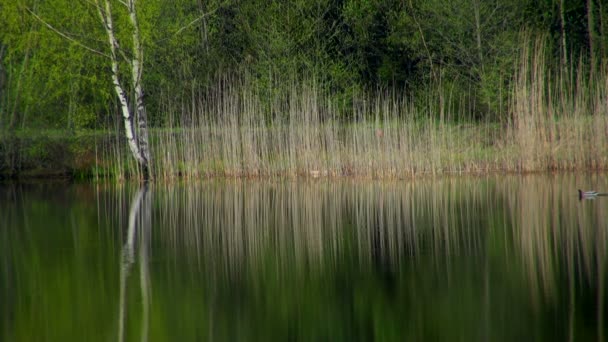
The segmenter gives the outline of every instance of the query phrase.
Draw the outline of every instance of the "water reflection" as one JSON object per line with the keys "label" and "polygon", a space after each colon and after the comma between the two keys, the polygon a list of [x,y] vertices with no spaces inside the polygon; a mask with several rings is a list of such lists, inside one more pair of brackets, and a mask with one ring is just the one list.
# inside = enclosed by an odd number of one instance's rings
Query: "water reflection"
{"label": "water reflection", "polygon": [[578,187],[608,189],[608,178],[601,175],[571,175],[551,176],[456,178],[410,182],[333,181],[321,180],[227,181],[154,185],[138,188],[127,186],[86,186],[21,188],[13,186],[0,188],[0,287],[0,302],[9,303],[2,313],[2,336],[6,340],[67,340],[85,336],[90,340],[207,340],[425,340],[605,340],[606,305],[607,198],[579,202]]}
{"label": "water reflection", "polygon": [[577,203],[573,198],[573,184],[557,184],[532,177],[523,179],[521,187],[529,190],[517,192],[517,196],[510,196],[508,206],[515,221],[513,229],[517,244],[515,249],[524,264],[534,304],[540,306],[540,301],[544,300],[568,310],[568,340],[576,340],[575,327],[580,316],[576,311],[581,305],[590,306],[588,314],[593,315],[597,324],[597,341],[604,341],[605,310],[606,244],[608,240],[607,199],[598,199],[589,203],[581,202]]}
{"label": "water reflection", "polygon": [[120,269],[120,291],[119,308],[118,331],[118,341],[124,341],[125,329],[125,318],[127,310],[126,294],[127,286],[127,280],[130,274],[131,267],[135,261],[135,243],[137,236],[139,239],[139,255],[140,279],[141,301],[142,307],[141,340],[148,341],[149,325],[150,279],[148,263],[149,238],[151,225],[151,203],[148,194],[148,183],[141,186],[136,192],[131,203],[128,223],[127,236],[121,256]]}

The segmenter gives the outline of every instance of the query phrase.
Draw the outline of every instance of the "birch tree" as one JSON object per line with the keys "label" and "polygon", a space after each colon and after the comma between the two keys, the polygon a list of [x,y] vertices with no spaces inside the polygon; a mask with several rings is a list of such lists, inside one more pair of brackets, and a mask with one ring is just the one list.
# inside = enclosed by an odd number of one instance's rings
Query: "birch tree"
{"label": "birch tree", "polygon": [[[131,56],[127,57],[122,51],[116,34],[113,19],[113,14],[110,0],[95,0],[97,11],[107,37],[111,67],[111,75],[113,87],[118,98],[124,123],[125,132],[129,148],[133,156],[137,161],[143,173],[145,179],[150,178],[150,150],[148,136],[147,118],[144,101],[144,93],[142,85],[143,61],[143,52],[136,8],[136,0],[118,1],[121,5],[125,6],[128,14],[131,32]],[[130,82],[130,89],[133,95],[130,95],[125,86],[125,82]],[[124,70],[128,70],[130,77],[124,76],[120,73]],[[120,68],[122,62],[127,64],[125,68]]]}

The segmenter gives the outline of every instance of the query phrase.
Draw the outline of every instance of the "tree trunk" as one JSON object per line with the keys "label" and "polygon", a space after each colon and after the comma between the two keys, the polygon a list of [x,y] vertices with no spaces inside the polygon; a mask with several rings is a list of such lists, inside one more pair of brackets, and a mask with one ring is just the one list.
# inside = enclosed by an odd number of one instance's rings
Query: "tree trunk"
{"label": "tree trunk", "polygon": [[605,40],[606,40],[605,32],[604,15],[602,3],[602,1],[598,1],[599,19],[599,23],[600,56],[600,60],[603,64],[603,59],[606,54]]}
{"label": "tree trunk", "polygon": [[136,12],[136,0],[129,0],[128,6],[130,21],[133,27],[132,40],[132,49],[133,55],[131,63],[132,67],[132,84],[135,94],[135,102],[137,125],[137,140],[141,154],[145,161],[145,167],[143,170],[145,174],[149,173],[150,156],[149,149],[147,118],[144,102],[144,94],[141,82],[143,67],[143,52]]}
{"label": "tree trunk", "polygon": [[197,2],[200,14],[202,18],[201,22],[202,26],[201,35],[201,47],[205,52],[207,56],[209,54],[208,33],[208,29],[206,20],[205,15],[205,9],[202,0],[198,0]]}
{"label": "tree trunk", "polygon": [[[32,24],[27,34],[26,46],[23,59],[20,66],[20,71],[17,77],[14,93],[12,97],[12,108],[9,119],[8,126],[9,130],[13,130],[18,125],[17,121],[21,120],[22,125],[23,123],[22,112],[21,114],[21,119],[19,118],[20,107],[19,109],[20,100],[23,90],[22,82],[24,78],[26,78],[25,82],[28,82],[27,76],[31,74],[31,68],[29,68],[29,60],[32,54],[32,33],[34,29]],[[4,105],[8,105],[8,101],[7,103]]]}
{"label": "tree trunk", "polygon": [[565,24],[566,26],[565,19],[565,15],[564,0],[560,0],[559,6],[560,16],[560,25],[562,44],[562,55],[563,53],[562,60],[562,66],[564,70],[567,70],[568,61],[567,54],[567,44],[566,33]]}
{"label": "tree trunk", "polygon": [[131,153],[138,163],[145,179],[150,178],[150,156],[148,140],[148,133],[147,120],[144,103],[143,89],[141,83],[143,56],[137,19],[136,12],[135,0],[130,0],[126,3],[132,27],[132,49],[133,55],[129,61],[131,76],[131,85],[135,98],[135,116],[132,112],[128,95],[121,81],[119,66],[118,52],[120,52],[120,46],[115,34],[113,23],[111,6],[109,0],[104,0],[104,6],[100,7],[99,0],[96,0],[97,9],[108,38],[108,42],[110,49],[110,53],[112,80],[115,92],[119,100],[124,123],[126,137]]}
{"label": "tree trunk", "polygon": [[591,72],[593,76],[596,67],[597,55],[597,46],[596,48],[597,40],[597,32],[595,26],[595,20],[594,11],[593,0],[587,0],[587,16],[588,34],[590,55],[591,67]]}
{"label": "tree trunk", "polygon": [[[4,89],[6,81],[6,71],[4,67],[4,55],[6,46],[0,43],[0,100],[2,100],[2,98],[1,98],[4,93]],[[1,106],[0,109],[0,115],[1,113],[3,108]]]}
{"label": "tree trunk", "polygon": [[480,2],[475,0],[474,5],[475,28],[476,32],[476,41],[477,45],[479,62],[481,66],[482,72],[483,70],[484,62],[483,57],[483,53],[481,39],[481,32],[480,9]]}

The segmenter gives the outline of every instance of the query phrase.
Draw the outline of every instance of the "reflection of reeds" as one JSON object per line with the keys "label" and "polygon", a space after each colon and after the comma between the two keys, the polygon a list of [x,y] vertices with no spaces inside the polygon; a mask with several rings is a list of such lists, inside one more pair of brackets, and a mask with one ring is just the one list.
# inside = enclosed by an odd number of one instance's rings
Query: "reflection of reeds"
{"label": "reflection of reeds", "polygon": [[473,223],[478,219],[473,215],[482,207],[487,195],[472,187],[470,191],[459,180],[447,179],[439,182],[419,183],[383,183],[365,182],[361,183],[316,181],[298,182],[283,180],[268,182],[233,181],[196,183],[187,187],[170,185],[156,187],[158,210],[155,223],[160,227],[159,237],[165,243],[192,254],[196,259],[222,264],[231,269],[240,269],[244,264],[257,265],[270,256],[277,257],[281,264],[321,266],[342,262],[344,258],[357,258],[351,261],[366,266],[376,262],[394,264],[410,257],[415,258],[425,254],[434,255],[441,259],[446,255],[479,254],[484,248],[481,229]]}
{"label": "reflection of reeds", "polygon": [[[203,182],[188,185],[156,185],[157,213],[154,220],[160,231],[155,233],[163,244],[171,246],[176,253],[187,253],[194,262],[210,265],[223,265],[223,271],[238,272],[246,265],[253,269],[271,260],[279,267],[325,267],[347,262],[367,267],[380,264],[397,268],[401,262],[432,256],[438,271],[450,271],[450,259],[466,255],[481,259],[496,256],[514,264],[514,270],[523,265],[528,280],[538,299],[556,300],[560,280],[566,278],[583,280],[587,283],[601,281],[598,288],[603,289],[606,260],[606,225],[607,214],[600,210],[601,200],[580,203],[574,190],[585,179],[566,175],[553,178],[540,177],[467,179],[461,178],[446,178],[439,181],[397,182],[313,181],[299,182],[287,180]],[[608,184],[597,184],[604,189]]]}
{"label": "reflection of reeds", "polygon": [[[380,182],[345,180],[340,181],[275,179],[267,181],[228,180],[154,185],[154,211],[151,249],[164,249],[187,261],[213,279],[226,276],[240,277],[261,272],[266,276],[279,276],[309,269],[336,271],[348,267],[399,269],[410,264],[421,263],[435,269],[429,271],[448,282],[458,278],[452,265],[473,264],[474,269],[483,273],[487,294],[498,279],[518,283],[538,308],[548,304],[569,309],[558,309],[563,313],[571,312],[572,334],[576,336],[575,309],[581,306],[577,299],[580,293],[592,293],[597,303],[597,319],[600,323],[605,317],[606,256],[608,240],[606,198],[579,202],[576,188],[608,189],[608,180],[603,176],[566,174],[551,176],[499,177],[477,178],[446,177],[439,180],[426,179],[414,182]],[[597,336],[604,336],[603,326],[598,324]],[[108,202],[100,207],[112,210]],[[267,274],[269,268],[278,272]]]}
{"label": "reflection of reeds", "polygon": [[[507,200],[513,224],[512,228],[516,255],[523,263],[532,289],[543,294],[551,301],[556,301],[560,281],[567,279],[571,292],[569,296],[572,301],[575,289],[583,280],[587,287],[598,288],[598,301],[603,305],[603,292],[606,263],[606,247],[608,219],[604,209],[606,204],[604,200],[580,202],[574,190],[578,185],[592,182],[600,189],[608,188],[608,184],[604,178],[596,178],[586,175],[590,179],[572,175],[546,179],[539,177],[523,177],[514,189],[512,182],[506,182],[499,189]],[[598,316],[603,314],[603,309],[598,308]]]}

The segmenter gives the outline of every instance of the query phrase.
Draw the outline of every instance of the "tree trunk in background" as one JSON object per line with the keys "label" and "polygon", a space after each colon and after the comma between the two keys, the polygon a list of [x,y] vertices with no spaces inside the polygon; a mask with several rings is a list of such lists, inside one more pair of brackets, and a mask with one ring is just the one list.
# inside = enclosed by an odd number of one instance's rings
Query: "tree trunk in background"
{"label": "tree trunk in background", "polygon": [[565,25],[565,15],[564,0],[560,0],[559,6],[560,16],[560,27],[562,43],[562,55],[563,53],[562,61],[563,65],[562,66],[564,70],[567,70],[568,61],[567,54],[567,43]]}
{"label": "tree trunk in background", "polygon": [[598,1],[599,19],[599,25],[600,55],[600,61],[603,61],[604,56],[606,56],[605,37],[606,37],[605,33],[604,14],[603,10],[602,1]]}
{"label": "tree trunk in background", "polygon": [[591,69],[592,76],[595,70],[598,56],[597,51],[597,31],[595,27],[595,20],[594,11],[593,0],[586,0],[587,14],[587,22],[589,45],[590,53]]}
{"label": "tree trunk in background", "polygon": [[6,46],[0,43],[0,129],[4,128],[3,127],[3,123],[4,115],[8,113],[7,107],[8,103],[7,91],[4,89],[7,88],[7,75],[6,68],[4,64],[4,54],[6,50]]}
{"label": "tree trunk in background", "polygon": [[[99,0],[96,0],[97,9],[108,38],[108,42],[110,49],[110,54],[113,86],[119,101],[124,122],[126,138],[132,155],[137,161],[143,173],[145,179],[150,178],[150,155],[148,141],[148,133],[147,120],[144,103],[143,90],[141,84],[141,80],[143,61],[143,56],[136,14],[135,0],[131,0],[127,3],[124,3],[127,7],[133,32],[132,37],[133,55],[130,60],[131,84],[135,98],[135,115],[132,113],[128,95],[121,81],[119,70],[119,62],[117,53],[120,49],[114,30],[111,5],[109,0],[104,0],[104,7],[100,6]],[[133,122],[135,118],[137,122]]]}
{"label": "tree trunk in background", "polygon": [[476,34],[476,40],[478,52],[479,64],[480,62],[482,72],[483,72],[484,64],[482,47],[481,38],[481,33],[480,10],[480,3],[479,1],[475,1],[473,5],[474,7],[475,26]]}
{"label": "tree trunk in background", "polygon": [[[23,118],[24,114],[20,112],[19,105],[23,90],[23,79],[27,77],[28,74],[32,74],[29,68],[29,61],[31,57],[36,51],[33,45],[32,39],[34,30],[34,25],[32,22],[27,33],[27,37],[23,60],[21,61],[20,70],[17,77],[13,95],[10,97],[12,102],[12,109],[9,115],[7,127],[11,130],[15,129],[19,123],[19,119],[23,125]],[[8,101],[3,106],[7,106],[9,105]],[[11,79],[10,82],[15,81]],[[20,114],[21,114],[21,118],[19,118]]]}
{"label": "tree trunk in background", "polygon": [[[4,59],[5,47],[4,45],[0,43],[0,98],[1,100],[3,94],[4,94],[3,90],[6,82],[6,72],[4,66]],[[2,109],[0,106],[0,111],[1,113]]]}
{"label": "tree trunk in background", "polygon": [[205,16],[205,9],[202,0],[197,0],[198,8],[199,8],[199,12],[202,17],[201,23],[202,27],[201,32],[201,47],[205,52],[208,56],[209,52],[208,35],[208,31],[207,22]]}

